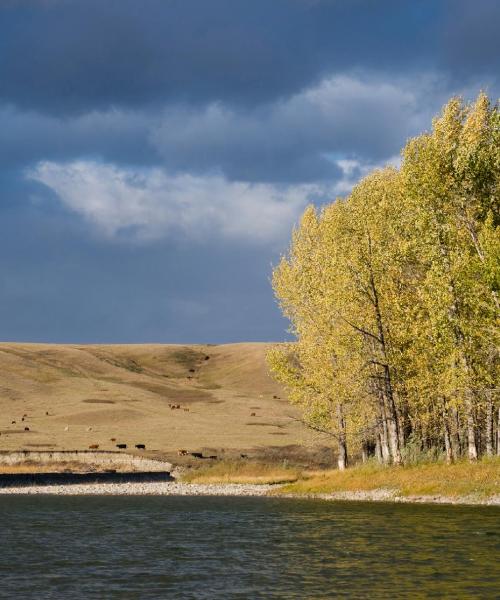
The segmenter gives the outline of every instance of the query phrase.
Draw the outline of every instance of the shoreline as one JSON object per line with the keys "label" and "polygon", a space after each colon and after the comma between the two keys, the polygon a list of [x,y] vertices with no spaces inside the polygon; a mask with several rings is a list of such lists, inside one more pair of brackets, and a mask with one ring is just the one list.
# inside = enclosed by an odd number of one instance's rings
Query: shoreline
{"label": "shoreline", "polygon": [[204,484],[186,483],[171,481],[160,482],[137,482],[115,483],[65,484],[60,485],[0,487],[0,496],[5,495],[157,495],[200,496],[264,496],[277,487],[276,485],[241,484]]}
{"label": "shoreline", "polygon": [[399,496],[395,490],[379,489],[368,491],[339,492],[316,494],[280,494],[279,489],[284,486],[277,484],[233,484],[229,483],[207,484],[186,483],[171,481],[165,482],[90,483],[84,484],[41,485],[0,487],[0,496],[7,495],[49,495],[134,496],[140,495],[157,496],[203,496],[236,497],[236,496],[318,500],[333,502],[337,501],[346,502],[378,502],[402,504],[429,504],[475,506],[500,506],[500,494],[486,498],[464,497],[450,497],[437,495]]}

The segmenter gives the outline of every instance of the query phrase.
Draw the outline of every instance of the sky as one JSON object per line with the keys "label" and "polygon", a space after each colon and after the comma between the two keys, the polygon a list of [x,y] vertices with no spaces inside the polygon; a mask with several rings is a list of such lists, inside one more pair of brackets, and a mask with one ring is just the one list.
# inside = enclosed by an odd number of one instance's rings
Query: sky
{"label": "sky", "polygon": [[349,192],[358,179],[375,167],[398,163],[400,150],[408,138],[430,128],[432,119],[449,97],[459,94],[472,100],[482,88],[495,100],[500,94],[500,2],[494,0],[149,0],[2,0],[0,7],[0,340],[70,343],[213,343],[286,340],[288,323],[281,316],[270,285],[272,268],[287,249],[292,229],[307,204],[321,205]]}

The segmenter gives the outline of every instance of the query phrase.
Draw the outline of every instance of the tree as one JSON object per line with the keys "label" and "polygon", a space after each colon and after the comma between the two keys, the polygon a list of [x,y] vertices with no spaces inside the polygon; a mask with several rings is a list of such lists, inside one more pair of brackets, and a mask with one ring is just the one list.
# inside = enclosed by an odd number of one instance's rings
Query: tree
{"label": "tree", "polygon": [[309,206],[292,238],[290,249],[273,273],[273,287],[285,315],[289,318],[296,342],[274,348],[268,357],[272,372],[289,389],[291,400],[302,407],[304,422],[337,438],[340,468],[347,466],[348,445],[358,452],[360,448],[372,447],[383,462],[402,463],[409,440],[423,450],[442,446],[449,462],[461,453],[466,437],[468,458],[475,461],[481,449],[493,454],[498,374],[498,331],[500,274],[499,195],[500,151],[500,122],[498,106],[492,106],[483,93],[473,105],[466,105],[454,97],[433,122],[433,130],[409,141],[404,150],[401,168],[377,170],[362,180],[346,199],[339,199],[319,211]]}

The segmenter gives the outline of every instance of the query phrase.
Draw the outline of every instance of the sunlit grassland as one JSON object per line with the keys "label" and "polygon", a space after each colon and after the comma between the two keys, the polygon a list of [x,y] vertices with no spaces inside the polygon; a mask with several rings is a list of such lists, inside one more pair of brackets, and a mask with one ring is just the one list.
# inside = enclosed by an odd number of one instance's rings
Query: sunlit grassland
{"label": "sunlit grassland", "polygon": [[289,483],[297,481],[301,474],[300,470],[290,467],[258,462],[234,461],[221,461],[216,463],[190,470],[183,474],[182,479],[184,482],[205,484],[228,483],[249,484],[270,484]]}
{"label": "sunlit grassland", "polygon": [[307,494],[320,494],[340,492],[372,491],[382,489],[392,490],[399,496],[444,496],[453,498],[470,496],[480,498],[485,498],[500,494],[500,458],[489,458],[476,463],[460,462],[449,465],[441,463],[432,463],[400,467],[383,467],[374,464],[364,465],[341,471],[335,470],[304,473],[302,479],[280,488],[280,493]]}
{"label": "sunlit grassland", "polygon": [[453,498],[470,497],[481,499],[500,494],[500,458],[489,458],[476,463],[460,462],[450,465],[442,463],[431,463],[401,467],[383,467],[372,463],[353,467],[344,471],[333,470],[323,471],[303,471],[295,468],[273,464],[239,461],[222,461],[188,471],[182,478],[184,482],[213,484],[219,483],[272,484],[285,484],[275,492],[281,494],[316,495],[340,492],[352,492],[382,490],[390,490],[399,496],[440,496]]}

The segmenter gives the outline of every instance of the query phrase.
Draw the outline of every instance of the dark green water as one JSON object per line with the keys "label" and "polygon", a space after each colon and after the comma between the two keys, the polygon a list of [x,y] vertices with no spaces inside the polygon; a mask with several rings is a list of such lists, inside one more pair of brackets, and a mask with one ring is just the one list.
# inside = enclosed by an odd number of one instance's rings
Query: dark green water
{"label": "dark green water", "polygon": [[95,598],[145,599],[154,598],[196,599],[233,598],[390,598],[500,598],[499,552],[500,548],[500,509],[492,507],[419,506],[360,503],[340,503],[282,499],[191,497],[102,497],[0,496],[0,598],[62,598],[66,599]]}

